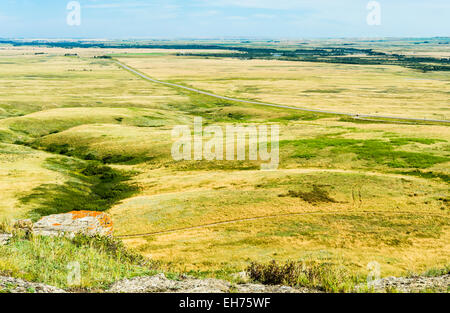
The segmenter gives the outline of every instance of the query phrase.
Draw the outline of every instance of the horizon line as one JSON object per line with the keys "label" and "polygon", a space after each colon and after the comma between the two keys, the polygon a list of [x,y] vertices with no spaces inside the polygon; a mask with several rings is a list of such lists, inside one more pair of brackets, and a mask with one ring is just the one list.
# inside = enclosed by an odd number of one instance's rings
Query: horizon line
{"label": "horizon line", "polygon": [[106,38],[98,37],[59,37],[61,36],[53,37],[0,37],[0,40],[105,40],[109,41],[120,40],[159,40],[157,41],[165,40],[169,41],[176,40],[271,40],[286,41],[309,40],[339,39],[342,40],[369,40],[404,39],[450,39],[450,35],[435,35],[433,36],[379,36],[369,37],[363,36],[333,37],[329,37],[325,36],[321,37],[298,37],[294,38],[282,37],[261,37],[257,36],[253,37],[228,36],[216,37],[122,37],[112,38],[104,37]]}

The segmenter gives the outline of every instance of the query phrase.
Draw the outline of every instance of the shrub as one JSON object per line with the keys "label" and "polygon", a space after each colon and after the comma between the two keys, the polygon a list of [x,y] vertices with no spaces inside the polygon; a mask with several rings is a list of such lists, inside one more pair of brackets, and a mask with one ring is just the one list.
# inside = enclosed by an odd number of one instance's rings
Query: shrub
{"label": "shrub", "polygon": [[116,238],[100,236],[87,236],[79,234],[75,236],[72,240],[73,244],[78,247],[89,246],[100,252],[104,252],[114,258],[119,259],[126,262],[131,264],[145,266],[156,267],[157,263],[150,263],[148,259],[137,253],[131,250],[127,249],[121,240]]}
{"label": "shrub", "polygon": [[323,203],[337,203],[337,201],[330,197],[327,191],[322,189],[321,186],[315,185],[313,185],[313,190],[309,192],[306,192],[289,190],[287,194],[281,194],[280,197],[293,197],[300,198],[307,202],[312,204]]}
{"label": "shrub", "polygon": [[277,285],[281,284],[296,287],[306,287],[318,289],[327,292],[347,292],[352,291],[355,284],[359,278],[351,275],[344,267],[335,265],[330,263],[321,263],[310,261],[289,261],[283,264],[279,264],[275,261],[272,261],[267,264],[257,263],[251,263],[247,270],[249,277],[258,282],[269,285]]}

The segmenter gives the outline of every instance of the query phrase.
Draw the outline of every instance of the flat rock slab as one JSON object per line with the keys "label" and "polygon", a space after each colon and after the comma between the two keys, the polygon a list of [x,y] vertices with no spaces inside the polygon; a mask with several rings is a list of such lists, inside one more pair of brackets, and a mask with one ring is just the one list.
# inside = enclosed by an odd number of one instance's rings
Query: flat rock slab
{"label": "flat rock slab", "polygon": [[33,233],[44,236],[57,236],[63,234],[68,235],[83,234],[91,236],[97,235],[104,236],[111,236],[113,232],[113,224],[111,218],[105,213],[93,211],[74,211],[68,213],[51,215],[44,217],[33,225]]}
{"label": "flat rock slab", "polygon": [[11,234],[0,234],[0,246],[8,244],[9,241],[12,236]]}
{"label": "flat rock slab", "polygon": [[231,292],[252,293],[297,293],[318,292],[314,290],[299,289],[283,286],[268,286],[256,284],[241,284],[233,285],[226,281],[215,279],[198,279],[188,278],[177,281],[167,279],[163,273],[153,276],[139,277],[120,281],[115,283],[107,292],[114,293],[227,293]]}
{"label": "flat rock slab", "polygon": [[65,293],[65,291],[61,289],[52,286],[44,285],[46,284],[28,282],[24,280],[15,278],[0,276],[0,292],[19,293]]}

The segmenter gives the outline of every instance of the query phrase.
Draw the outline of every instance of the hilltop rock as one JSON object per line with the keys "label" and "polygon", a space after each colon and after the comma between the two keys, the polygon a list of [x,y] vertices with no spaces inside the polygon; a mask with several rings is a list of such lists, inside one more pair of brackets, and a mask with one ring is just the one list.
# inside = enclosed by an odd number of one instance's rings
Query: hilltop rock
{"label": "hilltop rock", "polygon": [[90,236],[100,235],[101,236],[111,236],[113,232],[113,224],[111,218],[105,213],[93,211],[74,211],[68,213],[51,215],[44,217],[33,225],[33,233],[38,235],[47,236],[57,236],[62,234],[72,236],[76,234],[82,234]]}
{"label": "hilltop rock", "polygon": [[256,284],[241,284],[233,285],[227,281],[216,279],[198,279],[186,277],[180,280],[168,280],[163,273],[153,276],[139,277],[120,281],[115,283],[108,292],[113,293],[226,293],[230,292],[253,293],[299,293],[318,292],[315,290],[310,290],[305,288],[301,289],[297,289],[285,286],[268,286]]}
{"label": "hilltop rock", "polygon": [[43,284],[39,283],[33,283],[25,281],[21,279],[0,276],[0,292],[19,293],[65,293],[65,291],[61,289]]}

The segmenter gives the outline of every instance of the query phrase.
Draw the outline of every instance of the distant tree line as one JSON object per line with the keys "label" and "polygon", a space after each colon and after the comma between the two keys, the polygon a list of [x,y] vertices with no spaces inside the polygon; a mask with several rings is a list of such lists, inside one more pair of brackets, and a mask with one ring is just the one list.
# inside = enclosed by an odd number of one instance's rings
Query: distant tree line
{"label": "distant tree line", "polygon": [[[207,44],[184,44],[156,43],[112,42],[66,41],[46,41],[42,40],[28,41],[0,40],[0,44],[9,44],[15,46],[40,46],[64,48],[68,49],[75,48],[98,48],[121,49],[139,48],[142,49],[172,49],[195,50],[226,50],[231,52],[199,53],[178,54],[176,55],[209,57],[251,59],[274,59],[290,61],[321,62],[329,63],[348,64],[375,65],[397,65],[425,72],[432,71],[450,71],[450,58],[441,58],[410,56],[395,54],[390,54],[370,49],[361,49],[349,47],[340,47],[318,48],[307,48],[292,50],[286,50],[271,48],[258,48],[241,46],[223,45],[217,44],[213,45]],[[106,59],[112,57],[106,56],[96,57]]]}

